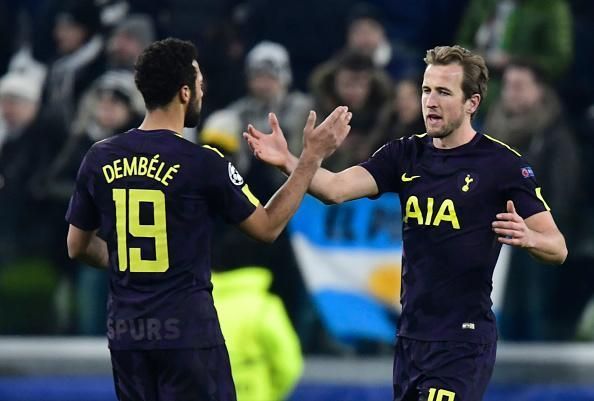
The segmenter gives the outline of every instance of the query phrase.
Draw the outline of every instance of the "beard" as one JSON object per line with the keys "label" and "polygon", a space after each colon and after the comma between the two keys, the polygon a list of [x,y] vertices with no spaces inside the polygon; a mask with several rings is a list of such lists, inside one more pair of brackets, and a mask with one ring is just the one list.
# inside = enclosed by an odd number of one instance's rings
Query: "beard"
{"label": "beard", "polygon": [[430,130],[426,126],[428,136],[435,138],[440,138],[438,139],[444,138],[448,136],[458,128],[460,127],[463,121],[463,117],[462,115],[457,119],[452,121],[446,125],[439,129],[434,130]]}
{"label": "beard", "polygon": [[200,105],[197,101],[195,90],[191,96],[188,107],[185,113],[184,118],[184,127],[189,128],[193,128],[197,126],[200,120],[200,113],[201,109]]}

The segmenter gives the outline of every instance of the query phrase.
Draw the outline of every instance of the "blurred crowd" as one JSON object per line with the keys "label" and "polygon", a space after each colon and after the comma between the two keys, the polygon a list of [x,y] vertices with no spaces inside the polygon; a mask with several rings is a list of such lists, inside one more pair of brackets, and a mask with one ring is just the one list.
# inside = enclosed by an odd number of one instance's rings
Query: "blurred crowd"
{"label": "blurred crowd", "polygon": [[[81,160],[92,143],[135,127],[143,118],[143,102],[134,85],[133,66],[142,49],[156,39],[173,36],[192,41],[197,46],[199,62],[207,83],[202,120],[198,128],[184,131],[186,139],[215,146],[232,159],[260,201],[265,202],[286,177],[255,159],[240,135],[250,123],[267,133],[269,112],[276,112],[293,153],[300,152],[302,131],[308,111],[314,108],[321,120],[338,105],[348,105],[353,114],[352,130],[345,142],[324,165],[335,171],[363,161],[386,141],[425,131],[419,100],[425,50],[437,45],[460,44],[485,56],[491,75],[488,94],[474,123],[475,128],[509,144],[525,156],[531,164],[556,219],[567,240],[570,257],[563,267],[542,266],[523,253],[512,251],[500,324],[501,338],[516,341],[594,339],[594,205],[594,117],[594,4],[587,0],[434,0],[430,1],[346,0],[283,2],[268,0],[19,0],[0,0],[0,334],[104,334],[107,283],[105,273],[67,259],[64,215]],[[265,267],[271,276],[264,286],[279,297],[305,352],[336,352],[308,297],[286,232],[274,245],[253,243],[236,230],[217,226],[213,268]],[[233,263],[224,260],[232,247],[235,258]]]}

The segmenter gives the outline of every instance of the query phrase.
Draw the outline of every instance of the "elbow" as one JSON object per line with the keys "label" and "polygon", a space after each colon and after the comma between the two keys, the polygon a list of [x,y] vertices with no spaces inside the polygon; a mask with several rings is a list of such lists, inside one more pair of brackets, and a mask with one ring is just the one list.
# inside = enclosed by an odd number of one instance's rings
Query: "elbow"
{"label": "elbow", "polygon": [[542,263],[559,266],[563,264],[566,260],[568,255],[568,251],[566,247],[565,246],[553,254],[549,254],[548,256],[544,257],[536,258]]}
{"label": "elbow", "polygon": [[261,233],[257,238],[260,241],[267,244],[271,244],[275,242],[280,235],[282,231],[283,230],[271,229],[269,230],[265,230],[267,231]]}
{"label": "elbow", "polygon": [[561,245],[559,251],[558,251],[556,256],[557,256],[556,260],[553,262],[557,265],[562,265],[566,260],[568,256],[568,249],[566,244],[565,239],[562,235],[561,237],[561,242],[560,240]]}
{"label": "elbow", "polygon": [[271,244],[275,242],[279,235],[280,234],[265,234],[267,235],[263,235],[260,239],[260,241],[267,244]]}
{"label": "elbow", "polygon": [[73,260],[79,259],[80,258],[82,253],[79,249],[73,248],[72,249],[69,245],[68,247],[68,257]]}
{"label": "elbow", "polygon": [[326,205],[336,205],[345,202],[346,198],[339,193],[333,193],[328,196],[324,196],[324,197],[319,199]]}
{"label": "elbow", "polygon": [[78,242],[74,241],[69,237],[67,241],[67,245],[68,257],[73,260],[79,259],[82,257],[84,250],[82,246]]}
{"label": "elbow", "polygon": [[568,251],[567,247],[564,246],[559,254],[557,259],[555,262],[556,265],[562,265],[566,260],[568,256]]}

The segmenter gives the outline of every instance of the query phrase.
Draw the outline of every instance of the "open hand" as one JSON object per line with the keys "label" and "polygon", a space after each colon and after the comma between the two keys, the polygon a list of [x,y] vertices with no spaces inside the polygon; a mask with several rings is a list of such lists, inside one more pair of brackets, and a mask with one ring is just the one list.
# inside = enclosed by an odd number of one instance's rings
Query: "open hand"
{"label": "open hand", "polygon": [[267,163],[277,167],[285,166],[290,156],[287,143],[275,113],[269,113],[269,123],[272,130],[271,134],[266,134],[256,129],[252,124],[248,125],[247,132],[243,132],[243,136],[246,140],[255,157]]}
{"label": "open hand", "polygon": [[526,248],[531,246],[530,230],[525,223],[523,218],[517,214],[513,201],[509,200],[507,202],[507,213],[500,213],[496,215],[497,220],[492,222],[492,227],[495,233],[499,235],[498,239],[501,243],[518,247]]}
{"label": "open hand", "polygon": [[344,140],[350,131],[351,127],[349,124],[352,117],[352,113],[348,111],[348,107],[344,106],[339,106],[319,125],[315,127],[316,114],[311,110],[304,131],[304,151],[310,151],[318,157],[325,158],[331,155]]}

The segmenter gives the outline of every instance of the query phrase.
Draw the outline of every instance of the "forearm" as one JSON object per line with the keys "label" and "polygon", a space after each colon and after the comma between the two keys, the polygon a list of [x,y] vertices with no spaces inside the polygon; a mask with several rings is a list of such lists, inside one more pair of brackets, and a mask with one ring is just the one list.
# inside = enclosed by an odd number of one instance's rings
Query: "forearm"
{"label": "forearm", "polygon": [[265,208],[268,218],[268,228],[274,240],[280,234],[290,219],[296,211],[305,193],[311,182],[313,176],[320,167],[322,159],[305,151],[299,159],[295,159],[295,168],[291,167],[291,171],[288,179],[266,204]]}
{"label": "forearm", "polygon": [[93,267],[100,268],[104,269],[108,267],[108,250],[106,242],[101,239],[94,234],[89,242],[87,247],[81,254],[77,256],[77,260],[78,260]]}
{"label": "forearm", "polygon": [[[313,176],[310,184],[308,190],[310,194],[326,203],[340,203],[338,189],[336,186],[336,173],[320,167],[317,170]],[[289,176],[294,171],[297,166],[298,160],[294,155],[290,154],[286,165],[282,167],[282,171]]]}
{"label": "forearm", "polygon": [[526,248],[526,249],[534,258],[543,263],[561,265],[566,259],[568,253],[563,235],[558,231],[555,233],[541,233],[533,230],[530,243]]}

